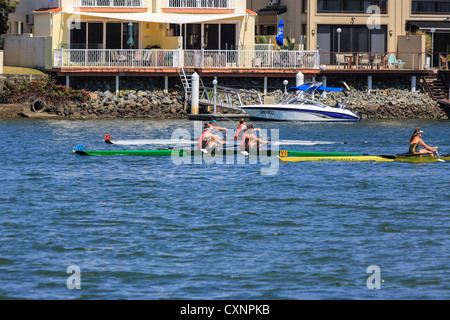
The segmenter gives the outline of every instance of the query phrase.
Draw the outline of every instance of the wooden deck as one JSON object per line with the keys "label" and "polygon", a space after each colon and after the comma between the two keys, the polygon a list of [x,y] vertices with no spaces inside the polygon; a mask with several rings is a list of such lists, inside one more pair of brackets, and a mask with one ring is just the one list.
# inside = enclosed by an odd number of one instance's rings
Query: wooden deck
{"label": "wooden deck", "polygon": [[[316,77],[320,75],[356,75],[367,76],[371,75],[375,76],[379,75],[396,76],[394,75],[405,76],[423,76],[433,74],[433,70],[392,69],[328,69],[324,70],[314,69],[287,69],[283,68],[275,69],[253,68],[207,68],[203,69],[194,69],[201,77],[254,77],[260,78],[265,77],[278,77],[276,78],[286,77],[291,78],[296,76],[299,72],[303,73],[305,77]],[[111,68],[93,67],[73,67],[69,68],[56,68],[48,70],[57,74],[57,76],[73,76],[77,77],[82,76],[121,76],[144,77],[179,77],[180,72],[182,72],[181,68],[140,68],[118,67]]]}

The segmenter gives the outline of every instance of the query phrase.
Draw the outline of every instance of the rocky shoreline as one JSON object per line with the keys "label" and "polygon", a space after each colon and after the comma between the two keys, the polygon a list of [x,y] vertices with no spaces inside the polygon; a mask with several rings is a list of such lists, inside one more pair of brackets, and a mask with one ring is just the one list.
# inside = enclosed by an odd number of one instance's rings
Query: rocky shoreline
{"label": "rocky shoreline", "polygon": [[[170,85],[171,89],[166,92],[161,86],[160,79],[143,78],[126,80],[121,82],[121,91],[116,95],[110,80],[100,80],[100,83],[87,80],[73,84],[75,88],[91,88],[85,90],[89,92],[90,100],[83,102],[79,102],[55,107],[47,106],[39,113],[45,113],[69,119],[130,118],[188,119],[189,103],[184,102],[184,92],[180,82],[174,81]],[[432,100],[419,84],[416,92],[411,92],[408,81],[404,80],[374,81],[373,89],[369,92],[362,82],[349,79],[347,83],[351,84],[350,90],[337,93],[327,93],[321,102],[333,106],[338,102],[345,104],[350,110],[359,112],[366,119],[449,119],[450,112],[437,102]],[[246,89],[254,91],[253,100],[257,100],[257,95],[263,96],[260,79],[220,79],[220,85]],[[267,95],[276,101],[283,96],[285,90],[281,90],[283,79],[270,79]],[[342,81],[338,82],[330,78],[328,86],[342,86]],[[218,112],[226,114],[231,112],[219,108]],[[205,79],[203,83],[208,84],[213,79]],[[24,106],[24,111],[32,111],[28,106]],[[105,92],[98,88],[106,88]],[[208,110],[201,110],[202,114]]]}

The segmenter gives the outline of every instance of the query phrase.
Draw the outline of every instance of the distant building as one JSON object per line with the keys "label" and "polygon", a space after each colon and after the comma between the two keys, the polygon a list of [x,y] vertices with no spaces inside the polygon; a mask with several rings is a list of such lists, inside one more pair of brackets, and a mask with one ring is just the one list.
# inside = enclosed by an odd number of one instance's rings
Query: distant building
{"label": "distant building", "polygon": [[[247,0],[247,7],[258,13],[255,29],[256,36],[275,37],[277,30],[277,24],[282,19],[284,23],[285,36],[292,38],[306,50],[314,50],[318,48],[321,52],[337,52],[340,48],[340,52],[391,52],[402,51],[398,46],[398,36],[403,36],[421,30],[429,34],[434,27],[434,45],[433,52],[439,52],[446,53],[450,51],[450,1],[378,0],[355,1],[351,0],[274,0],[270,1],[264,0]],[[338,29],[340,29],[340,47],[339,49],[339,36]]]}

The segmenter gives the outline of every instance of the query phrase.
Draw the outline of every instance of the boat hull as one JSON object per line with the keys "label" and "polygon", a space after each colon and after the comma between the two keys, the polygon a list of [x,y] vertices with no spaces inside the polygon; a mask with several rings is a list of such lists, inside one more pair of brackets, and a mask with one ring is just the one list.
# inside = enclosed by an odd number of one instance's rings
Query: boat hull
{"label": "boat hull", "polygon": [[317,122],[356,122],[360,120],[359,116],[348,109],[344,109],[329,107],[323,107],[312,105],[265,105],[261,106],[245,106],[241,108],[253,118],[261,120],[272,121],[294,121]]}
{"label": "boat hull", "polygon": [[[211,153],[205,153],[199,150],[174,150],[167,149],[163,150],[95,150],[91,151],[85,150],[74,150],[75,153],[82,156],[138,156],[179,156],[189,155],[193,156],[198,155],[211,156],[215,156],[216,152],[212,151]],[[308,157],[326,157],[349,156],[361,156],[364,154],[350,153],[335,153],[319,152],[297,151],[290,151],[283,150],[279,151],[275,151],[277,155],[283,155],[293,157],[299,156]],[[269,149],[268,150],[250,151],[249,155],[264,155],[271,156],[273,151]],[[246,154],[239,150],[221,150],[221,155],[226,156],[232,154]]]}
{"label": "boat hull", "polygon": [[450,160],[450,155],[445,155],[440,157],[420,156],[411,156],[391,155],[371,156],[365,155],[360,156],[339,156],[325,157],[317,156],[319,157],[291,156],[279,156],[280,160],[284,162],[295,162],[318,161],[331,161],[354,162],[398,162],[421,163],[434,163],[439,162],[446,161]]}
{"label": "boat hull", "polygon": [[280,157],[280,160],[284,162],[298,162],[317,161],[315,162],[324,161],[330,161],[353,162],[392,162],[396,160],[392,159],[389,159],[377,156],[337,156],[335,157]]}

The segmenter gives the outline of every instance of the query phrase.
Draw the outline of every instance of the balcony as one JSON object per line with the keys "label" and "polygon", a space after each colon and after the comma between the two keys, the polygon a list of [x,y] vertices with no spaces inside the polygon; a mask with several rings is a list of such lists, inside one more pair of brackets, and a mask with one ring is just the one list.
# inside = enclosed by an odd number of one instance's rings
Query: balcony
{"label": "balcony", "polygon": [[200,10],[230,9],[228,10],[234,9],[234,0],[162,0],[163,2],[162,9],[202,9]]}
{"label": "balcony", "polygon": [[81,8],[144,8],[144,0],[74,0],[74,6]]}
{"label": "balcony", "polygon": [[282,69],[286,70],[309,69],[319,69],[318,51],[283,51],[261,50],[149,50],[139,49],[135,50],[107,49],[59,49],[54,51],[54,68],[67,70],[73,68],[87,72],[94,69],[99,69],[107,71],[150,72],[160,69],[172,69],[176,70],[180,68],[195,68],[217,70],[255,70]]}

